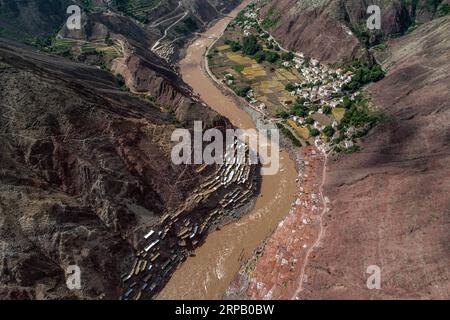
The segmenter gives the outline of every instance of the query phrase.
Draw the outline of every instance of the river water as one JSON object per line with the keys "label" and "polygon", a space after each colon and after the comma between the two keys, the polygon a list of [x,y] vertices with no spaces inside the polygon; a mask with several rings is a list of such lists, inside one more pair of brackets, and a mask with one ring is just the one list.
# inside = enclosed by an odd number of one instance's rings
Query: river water
{"label": "river water", "polygon": [[[261,193],[252,211],[241,219],[209,234],[204,244],[195,250],[195,257],[189,257],[174,274],[156,299],[221,299],[231,281],[240,269],[241,263],[249,258],[256,247],[265,239],[272,234],[278,224],[287,214],[295,197],[296,191],[296,179],[297,175],[294,162],[289,158],[287,153],[283,151],[280,155],[280,169],[277,175],[262,177]],[[208,77],[203,70],[202,65],[206,48],[212,44],[222,33],[227,25],[250,1],[244,1],[240,6],[226,17],[220,20],[188,47],[185,58],[180,62],[180,69],[182,77],[207,104],[219,113],[226,117],[236,126],[242,129],[253,129],[255,125],[251,117],[243,110],[238,107],[233,99],[224,95],[214,84],[213,80]]]}

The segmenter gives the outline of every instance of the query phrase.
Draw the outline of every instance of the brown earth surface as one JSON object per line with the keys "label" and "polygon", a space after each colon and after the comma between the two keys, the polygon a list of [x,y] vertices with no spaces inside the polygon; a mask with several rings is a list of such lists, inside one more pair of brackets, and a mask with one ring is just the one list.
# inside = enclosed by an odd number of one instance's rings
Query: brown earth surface
{"label": "brown earth surface", "polygon": [[[326,63],[339,63],[343,61],[348,61],[356,57],[367,57],[367,52],[360,43],[356,31],[361,30],[366,30],[366,21],[370,15],[365,12],[370,4],[363,0],[271,0],[261,11],[261,18],[269,17],[276,22],[269,30],[274,37],[279,40],[283,48],[294,48]],[[431,20],[436,14],[436,7],[425,0],[408,2],[397,0],[379,1],[373,3],[380,6],[381,12],[381,30],[378,37],[370,35],[367,42],[375,45],[377,38],[386,38],[390,36],[404,34],[414,21],[422,23]],[[441,3],[450,3],[450,0],[445,0]]]}
{"label": "brown earth surface", "polygon": [[[450,293],[450,88],[450,16],[428,23],[406,37],[390,42],[389,52],[382,62],[388,70],[386,78],[369,87],[375,103],[387,115],[387,120],[364,139],[361,152],[339,158],[329,162],[325,192],[331,200],[330,211],[325,217],[326,226],[322,248],[317,250],[306,270],[309,280],[299,298],[399,298],[450,299]],[[377,265],[381,268],[382,290],[367,290],[366,285],[366,270],[369,265]]]}
{"label": "brown earth surface", "polygon": [[[303,278],[298,278],[298,291],[290,297],[290,285],[275,297],[282,298],[305,299],[394,299],[399,298],[450,299],[450,227],[450,108],[450,43],[448,36],[450,29],[450,18],[446,17],[427,23],[408,36],[390,42],[388,51],[380,59],[388,72],[386,78],[368,88],[374,99],[374,105],[379,107],[386,115],[386,120],[372,131],[362,142],[363,150],[355,154],[336,156],[328,160],[324,193],[330,199],[329,210],[323,217],[323,238],[310,255]],[[371,264],[381,267],[381,290],[369,290],[365,284],[369,275],[366,271]],[[291,271],[286,270],[285,274],[278,275],[278,279],[288,279]],[[296,245],[286,255],[297,253],[302,248]],[[280,238],[277,246],[282,247],[290,238]],[[261,281],[270,284],[272,280],[269,276]],[[254,294],[250,291],[251,297],[262,297]],[[266,260],[264,251],[261,264]]]}
{"label": "brown earth surface", "polygon": [[[362,141],[363,151],[354,154],[331,157],[327,163],[324,190],[326,206],[319,229],[314,223],[305,225],[303,215],[309,212],[299,205],[289,215],[234,279],[227,290],[225,298],[276,299],[393,299],[397,298],[446,299],[450,297],[449,265],[450,259],[449,232],[450,208],[449,95],[449,17],[429,22],[407,36],[389,41],[388,50],[377,56],[388,73],[386,78],[368,88],[373,97],[373,106],[386,114],[386,120],[374,130]],[[366,283],[369,276],[366,269],[374,264],[381,268],[381,290],[369,290]],[[311,239],[316,242],[310,251],[304,250],[311,247]],[[307,182],[301,187],[315,187]]]}
{"label": "brown earth surface", "polygon": [[324,182],[323,170],[325,162],[325,156],[312,147],[305,147],[300,150],[302,157],[302,168],[297,179],[297,197],[288,214],[278,225],[274,232],[265,243],[262,249],[256,250],[262,253],[255,263],[251,261],[242,268],[227,290],[225,298],[239,298],[262,299],[266,300],[275,299],[291,299],[298,289],[299,279],[307,279],[304,272],[306,264],[314,248],[319,245],[322,235],[322,217],[327,210],[323,200],[322,189]]}

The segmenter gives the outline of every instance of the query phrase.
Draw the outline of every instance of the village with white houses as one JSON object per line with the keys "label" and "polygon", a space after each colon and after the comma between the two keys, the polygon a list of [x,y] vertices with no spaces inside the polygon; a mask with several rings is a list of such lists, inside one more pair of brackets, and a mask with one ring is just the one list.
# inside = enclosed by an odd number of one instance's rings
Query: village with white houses
{"label": "village with white houses", "polygon": [[[209,62],[214,75],[237,94],[245,98],[253,109],[264,114],[265,118],[288,130],[282,130],[292,139],[296,139],[298,144],[306,145],[313,144],[324,153],[332,150],[350,152],[357,151],[356,138],[362,136],[361,132],[367,131],[373,120],[366,107],[367,101],[365,94],[358,90],[346,90],[354,80],[354,74],[350,68],[327,66],[303,53],[285,49],[262,27],[267,24],[267,16],[264,21],[259,20],[260,10],[256,2],[247,7],[241,14],[230,23],[223,36],[210,51]],[[352,121],[353,118],[362,119],[367,121]]]}

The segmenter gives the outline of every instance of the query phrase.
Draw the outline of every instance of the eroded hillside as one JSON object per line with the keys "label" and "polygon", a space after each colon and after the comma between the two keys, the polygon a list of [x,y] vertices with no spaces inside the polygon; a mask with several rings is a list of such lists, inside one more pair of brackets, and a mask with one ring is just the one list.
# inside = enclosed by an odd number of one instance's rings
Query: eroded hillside
{"label": "eroded hillside", "polygon": [[[388,116],[388,120],[376,129],[364,140],[362,152],[334,159],[329,163],[327,182],[325,189],[331,200],[331,209],[326,216],[324,237],[319,248],[315,252],[307,269],[308,280],[301,298],[423,298],[448,299],[450,295],[450,275],[448,267],[450,260],[449,234],[450,212],[450,156],[449,152],[450,134],[450,44],[448,36],[450,29],[450,17],[431,21],[404,38],[389,41],[389,49],[382,61],[388,72],[386,78],[369,87],[375,102]],[[382,290],[369,290],[365,287],[366,269],[369,265],[378,265],[382,272]]]}
{"label": "eroded hillside", "polygon": [[[418,25],[441,15],[444,11],[443,7],[450,3],[448,0],[439,1],[428,1],[424,0],[414,1],[395,0],[391,1],[340,0],[304,0],[300,1],[292,0],[272,0],[267,2],[262,11],[263,24],[276,38],[280,40],[284,47],[299,50],[324,62],[335,63],[347,62],[356,57],[367,57],[366,47],[378,44],[382,40],[392,36],[400,36],[413,29]],[[376,32],[367,32],[366,21],[369,16],[366,12],[368,6],[373,4],[379,5],[381,10],[381,30]]]}
{"label": "eroded hillside", "polygon": [[225,15],[238,5],[242,1],[238,0],[219,1],[215,0],[206,1],[200,0],[79,0],[72,1],[64,0],[44,0],[28,1],[0,0],[0,36],[11,39],[46,45],[50,44],[51,40],[48,36],[57,34],[64,25],[69,15],[66,11],[69,5],[76,4],[81,8],[83,25],[82,31],[70,33],[71,38],[85,40],[103,35],[103,40],[108,30],[112,33],[123,33],[130,37],[141,39],[147,38],[150,42],[152,49],[169,61],[173,62],[182,55],[184,46],[194,33],[202,30],[213,21],[219,17]]}

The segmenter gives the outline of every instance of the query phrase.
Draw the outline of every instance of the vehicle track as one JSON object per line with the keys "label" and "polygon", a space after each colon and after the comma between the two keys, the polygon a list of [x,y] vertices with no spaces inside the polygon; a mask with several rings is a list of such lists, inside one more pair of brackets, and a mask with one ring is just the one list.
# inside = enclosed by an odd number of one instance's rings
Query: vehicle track
{"label": "vehicle track", "polygon": [[321,241],[323,237],[324,231],[323,224],[322,226],[323,218],[324,214],[328,211],[328,207],[327,202],[324,195],[323,188],[325,184],[326,180],[326,174],[327,162],[329,153],[324,153],[324,162],[322,170],[322,179],[321,184],[319,187],[319,194],[323,204],[323,208],[322,212],[319,216],[319,224],[320,230],[317,238],[313,245],[309,247],[306,253],[304,262],[301,271],[299,279],[299,285],[297,289],[291,298],[292,299],[297,299],[298,294],[303,290],[303,286],[306,267],[309,261],[310,255]]}
{"label": "vehicle track", "polygon": [[151,49],[154,53],[157,50],[161,43],[167,36],[170,29],[176,25],[188,15],[189,11],[186,11],[181,18],[176,21],[167,28],[164,33],[163,37],[162,37],[158,40],[155,43],[152,47]]}

